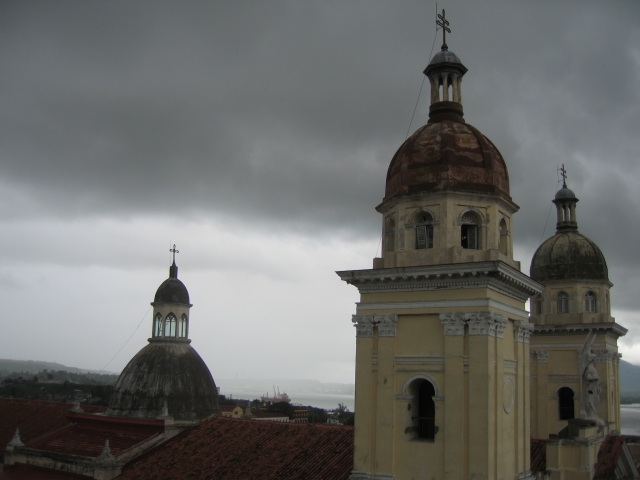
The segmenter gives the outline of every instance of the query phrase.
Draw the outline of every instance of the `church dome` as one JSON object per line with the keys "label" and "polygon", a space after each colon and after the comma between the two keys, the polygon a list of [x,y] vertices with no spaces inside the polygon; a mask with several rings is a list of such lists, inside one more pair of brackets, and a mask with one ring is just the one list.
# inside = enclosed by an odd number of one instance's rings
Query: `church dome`
{"label": "church dome", "polygon": [[171,303],[190,304],[188,291],[186,287],[178,278],[178,268],[175,262],[175,257],[173,263],[170,267],[169,278],[163,282],[157,290],[154,299],[154,303]]}
{"label": "church dome", "polygon": [[462,64],[461,60],[454,52],[447,50],[443,50],[436,53],[429,63],[429,65],[433,65],[443,63],[451,63]]}
{"label": "church dome", "polygon": [[575,193],[571,190],[565,186],[564,186],[556,193],[555,198],[557,200],[572,199],[576,199]]}
{"label": "church dome", "polygon": [[187,289],[183,282],[176,278],[167,278],[160,286],[156,292],[154,299],[154,302],[163,303],[177,303],[188,304],[190,303],[189,294]]}
{"label": "church dome", "polygon": [[[445,113],[432,115],[428,124],[419,129],[403,143],[394,156],[388,168],[384,201],[388,200],[395,196],[444,191],[453,191],[488,194],[505,194],[510,200],[509,179],[506,164],[502,156],[493,143],[474,127],[464,122],[461,116]],[[454,109],[460,105],[453,102],[440,102],[432,107],[437,107],[441,110],[449,103]]]}
{"label": "church dome", "polygon": [[217,388],[208,368],[200,356],[188,343],[152,342],[142,349],[128,364],[119,377],[112,395],[107,414],[111,415],[142,418],[156,418],[164,414],[165,403],[169,414],[176,420],[193,420],[205,418],[219,411]]}
{"label": "church dome", "polygon": [[608,270],[605,258],[598,246],[590,239],[574,230],[558,233],[544,242],[535,253],[532,260],[530,273],[533,280],[543,283],[549,280],[608,280]]}

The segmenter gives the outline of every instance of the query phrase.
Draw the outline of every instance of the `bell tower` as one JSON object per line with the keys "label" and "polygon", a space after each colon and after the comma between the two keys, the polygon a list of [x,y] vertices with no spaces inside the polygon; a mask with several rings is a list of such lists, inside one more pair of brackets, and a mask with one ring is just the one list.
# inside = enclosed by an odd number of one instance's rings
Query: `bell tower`
{"label": "bell tower", "polygon": [[579,232],[576,214],[577,196],[567,187],[565,170],[562,166],[563,185],[552,200],[557,209],[557,233],[542,243],[532,258],[531,277],[545,286],[544,291],[531,297],[531,321],[535,326],[531,339],[532,381],[532,434],[534,438],[546,439],[560,434],[570,420],[579,418],[591,420],[610,433],[620,432],[620,399],[618,338],[628,332],[611,317],[610,289],[614,286],[609,280],[605,257],[595,242]]}
{"label": "bell tower", "polygon": [[337,272],[343,281],[358,288],[361,297],[352,319],[356,330],[355,454],[352,480],[425,478],[449,479],[530,479],[530,417],[529,338],[533,328],[524,303],[543,289],[519,270],[520,263],[513,260],[512,237],[512,216],[519,208],[510,197],[508,172],[503,157],[490,140],[464,120],[461,99],[461,79],[467,71],[457,55],[449,50],[444,36],[450,29],[443,10],[437,21],[443,30],[443,45],[424,71],[432,85],[429,121],[402,144],[389,164],[384,200],[375,208],[382,216],[383,255],[373,260],[373,269]]}

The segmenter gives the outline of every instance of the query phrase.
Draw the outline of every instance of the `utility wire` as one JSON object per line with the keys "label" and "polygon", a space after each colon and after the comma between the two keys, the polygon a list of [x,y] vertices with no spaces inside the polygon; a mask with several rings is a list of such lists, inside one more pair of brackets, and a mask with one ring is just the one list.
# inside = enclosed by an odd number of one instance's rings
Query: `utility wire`
{"label": "utility wire", "polygon": [[[547,217],[539,243],[539,245],[541,244],[544,237],[545,232],[547,227],[549,218],[553,207],[553,203],[549,208],[548,216]],[[558,179],[554,192],[558,190],[558,186],[560,182],[560,180]]]}
{"label": "utility wire", "polygon": [[[423,87],[425,82],[426,76],[423,76],[421,85],[416,103],[414,107],[413,113],[411,117],[410,123],[406,133],[405,140],[408,138],[414,118],[416,112]],[[429,62],[432,57],[432,55],[435,44],[436,39],[439,28],[437,27],[435,32],[433,41],[431,51],[427,60]]]}
{"label": "utility wire", "polygon": [[116,357],[126,345],[140,326],[141,324],[144,320],[151,309],[151,307],[149,307],[149,308],[142,318],[141,320],[130,336],[125,342],[122,346],[111,359],[98,373],[104,371],[107,367]]}
{"label": "utility wire", "polygon": [[[411,118],[405,137],[405,141],[408,138],[418,105],[421,94],[424,84],[426,76],[423,76],[421,85],[414,109]],[[428,62],[432,57],[432,55],[439,28],[436,27],[432,44],[432,47],[429,56],[427,60]],[[377,258],[378,251],[379,251],[383,235],[381,234],[378,246],[376,252],[375,257]],[[437,14],[437,1],[436,3],[436,16]]]}
{"label": "utility wire", "polygon": [[[406,133],[405,140],[408,138],[417,108],[421,94],[424,84],[426,76],[423,76],[421,85],[416,103],[413,112],[409,126]],[[431,60],[434,47],[437,36],[437,33],[439,29],[437,26],[434,34],[434,38],[432,44],[432,46],[427,62]],[[437,14],[437,1],[436,3],[436,16]]]}
{"label": "utility wire", "polygon": [[376,251],[376,255],[375,253],[374,258],[377,258],[378,252],[379,251],[382,239],[382,234],[381,234],[378,246]]}

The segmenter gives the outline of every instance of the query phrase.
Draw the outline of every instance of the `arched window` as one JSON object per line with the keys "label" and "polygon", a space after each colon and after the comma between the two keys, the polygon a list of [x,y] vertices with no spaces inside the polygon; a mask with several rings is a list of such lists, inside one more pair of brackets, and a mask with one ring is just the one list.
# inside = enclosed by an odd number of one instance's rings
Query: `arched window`
{"label": "arched window", "polygon": [[561,387],[558,391],[559,419],[564,420],[574,419],[574,393],[572,389],[568,387]]}
{"label": "arched window", "polygon": [[187,332],[187,317],[184,313],[180,318],[178,325],[178,337],[181,338],[187,338],[188,333]]}
{"label": "arched window", "polygon": [[419,386],[418,395],[418,437],[421,438],[433,440],[436,432],[435,425],[435,404],[433,398],[435,395],[435,390],[430,381],[423,380]]}
{"label": "arched window", "polygon": [[162,323],[162,317],[160,313],[158,313],[155,318],[154,321],[153,333],[153,337],[161,337],[163,332]]}
{"label": "arched window", "polygon": [[589,313],[595,313],[596,311],[596,296],[594,292],[590,291],[586,293],[585,298],[585,311]]}
{"label": "arched window", "polygon": [[426,249],[433,248],[433,218],[428,212],[422,212],[418,214],[416,221],[416,249]]}
{"label": "arched window", "polygon": [[476,215],[470,212],[466,212],[461,219],[461,246],[466,249],[479,249],[478,228],[478,219]]}
{"label": "arched window", "polygon": [[165,323],[164,337],[175,337],[176,333],[176,318],[174,314],[170,313],[166,318]]}
{"label": "arched window", "polygon": [[568,313],[569,311],[569,296],[566,292],[562,291],[557,294],[557,313]]}
{"label": "arched window", "polygon": [[605,295],[605,304],[606,302],[605,308],[606,313],[610,314],[611,313],[610,308],[610,302],[609,295],[607,292]]}
{"label": "arched window", "polygon": [[508,238],[509,234],[506,220],[504,218],[500,221],[499,228],[500,231],[499,250],[503,255],[508,255]]}
{"label": "arched window", "polygon": [[393,252],[395,249],[395,222],[393,218],[389,217],[386,222],[385,235],[385,248],[387,252]]}
{"label": "arched window", "polygon": [[541,315],[543,312],[543,302],[542,297],[543,296],[539,295],[535,297],[533,309],[534,309],[534,314],[537,315]]}

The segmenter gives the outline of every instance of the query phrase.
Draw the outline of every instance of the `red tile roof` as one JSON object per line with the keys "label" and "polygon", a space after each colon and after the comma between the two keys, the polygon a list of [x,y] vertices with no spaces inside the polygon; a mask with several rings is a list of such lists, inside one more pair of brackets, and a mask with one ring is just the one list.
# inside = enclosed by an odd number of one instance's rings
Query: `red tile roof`
{"label": "red tile roof", "polygon": [[625,439],[625,437],[620,435],[607,435],[599,450],[593,480],[607,480],[616,478],[615,472],[619,457],[622,450]]}
{"label": "red tile roof", "polygon": [[546,471],[546,440],[542,439],[530,439],[530,469],[533,471]]}
{"label": "red tile roof", "polygon": [[236,405],[232,405],[222,404],[220,407],[221,412],[232,412],[236,407]]}
{"label": "red tile roof", "polygon": [[138,419],[70,413],[68,417],[74,424],[26,445],[27,447],[40,450],[93,457],[99,456],[103,449],[106,440],[109,440],[109,444],[112,455],[118,456],[128,449],[157,435],[161,434],[164,430],[164,420],[156,420]]}
{"label": "red tile roof", "polygon": [[[66,417],[73,405],[68,403],[39,400],[16,399],[0,398],[0,459],[4,459],[4,448],[12,439],[17,427],[20,431],[21,439],[25,444],[45,434],[61,428],[71,423]],[[97,413],[107,410],[103,406],[81,405],[84,411],[90,413]]]}
{"label": "red tile roof", "polygon": [[353,428],[320,424],[306,424],[265,422],[217,416],[205,421],[193,430],[184,432],[126,465],[119,480],[144,478],[149,480],[170,478],[174,480],[197,478],[201,479],[232,480],[254,479],[267,480],[285,479],[292,480],[336,480],[347,479],[353,467]]}

